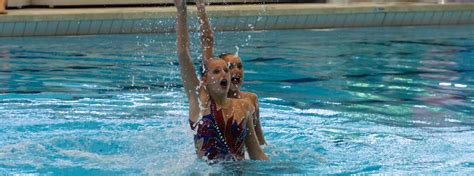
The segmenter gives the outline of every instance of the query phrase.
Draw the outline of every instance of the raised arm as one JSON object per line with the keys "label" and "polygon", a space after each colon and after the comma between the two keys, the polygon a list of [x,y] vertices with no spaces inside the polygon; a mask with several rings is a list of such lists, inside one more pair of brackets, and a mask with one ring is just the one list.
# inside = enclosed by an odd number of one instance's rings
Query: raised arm
{"label": "raised arm", "polygon": [[199,80],[196,73],[193,62],[192,62],[189,50],[189,37],[187,21],[187,17],[186,0],[174,0],[177,10],[176,27],[177,49],[177,53],[179,61],[180,69],[186,95],[187,95],[189,103],[189,119],[195,122],[199,115],[200,111],[198,97],[199,99],[199,92],[201,88],[199,86]]}
{"label": "raised arm", "polygon": [[213,50],[214,40],[212,28],[209,21],[205,8],[205,0],[197,0],[196,4],[198,11],[198,19],[200,26],[201,39],[202,53],[203,60],[209,59],[213,57]]}

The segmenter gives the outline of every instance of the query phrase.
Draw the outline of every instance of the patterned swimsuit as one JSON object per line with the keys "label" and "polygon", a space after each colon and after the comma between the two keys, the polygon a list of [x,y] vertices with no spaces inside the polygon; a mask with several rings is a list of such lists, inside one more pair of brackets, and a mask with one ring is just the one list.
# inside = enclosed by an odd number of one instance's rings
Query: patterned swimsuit
{"label": "patterned swimsuit", "polygon": [[216,104],[210,99],[210,109],[211,113],[203,117],[196,123],[190,120],[191,129],[195,131],[194,140],[196,144],[202,142],[201,148],[197,148],[197,152],[203,154],[203,159],[211,163],[221,160],[232,161],[240,160],[244,159],[244,140],[248,133],[245,122],[243,121],[239,124],[234,120],[233,116],[228,119],[226,124],[224,119],[224,115],[222,109],[217,112]]}

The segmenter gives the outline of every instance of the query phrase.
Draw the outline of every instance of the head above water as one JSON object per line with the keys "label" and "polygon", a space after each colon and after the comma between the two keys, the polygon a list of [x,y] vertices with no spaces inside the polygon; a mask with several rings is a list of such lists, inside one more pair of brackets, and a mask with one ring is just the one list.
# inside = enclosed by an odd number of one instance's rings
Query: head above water
{"label": "head above water", "polygon": [[212,58],[214,59],[209,59],[200,67],[201,79],[209,94],[210,95],[217,98],[218,97],[226,97],[229,90],[230,84],[230,75],[228,65],[225,61],[219,58]]}
{"label": "head above water", "polygon": [[236,55],[231,53],[224,53],[218,56],[221,58],[226,61],[229,67],[230,74],[231,78],[230,77],[231,83],[229,92],[231,93],[231,94],[240,92],[240,88],[242,84],[244,79],[244,75],[243,64],[239,56]]}

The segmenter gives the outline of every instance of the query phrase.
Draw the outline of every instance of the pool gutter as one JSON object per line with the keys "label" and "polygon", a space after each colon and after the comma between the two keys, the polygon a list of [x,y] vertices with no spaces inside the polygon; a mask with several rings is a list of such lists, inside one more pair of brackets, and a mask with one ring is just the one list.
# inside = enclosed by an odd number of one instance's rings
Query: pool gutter
{"label": "pool gutter", "polygon": [[[448,25],[455,25],[474,24],[474,3],[454,4],[399,3],[386,3],[382,4],[370,3],[358,3],[356,4],[276,4],[254,5],[232,5],[228,6],[216,5],[208,6],[208,12],[212,22],[217,31],[239,31],[285,29],[312,29],[335,28],[370,27],[395,26]],[[79,35],[114,34],[149,33],[174,32],[175,7],[126,7],[116,8],[90,8],[56,9],[38,8],[9,10],[7,15],[0,15],[0,37],[43,36]],[[189,6],[191,29],[195,30],[197,25],[195,20],[196,12],[194,6]]]}

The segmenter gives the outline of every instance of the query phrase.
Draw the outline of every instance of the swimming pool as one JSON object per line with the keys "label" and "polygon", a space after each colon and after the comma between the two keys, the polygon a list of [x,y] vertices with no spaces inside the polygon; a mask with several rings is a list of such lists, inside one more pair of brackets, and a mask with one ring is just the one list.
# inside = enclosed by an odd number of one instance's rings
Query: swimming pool
{"label": "swimming pool", "polygon": [[[388,173],[415,174],[465,174],[474,172],[474,72],[474,26],[453,26],[447,27],[362,28],[354,29],[235,32],[216,33],[217,52],[234,52],[238,46],[246,71],[245,89],[257,93],[260,99],[262,121],[268,145],[264,148],[271,161],[246,161],[209,166],[196,158],[193,147],[192,134],[187,121],[187,107],[181,85],[174,45],[174,34],[15,38],[0,38],[0,174],[23,173],[39,173],[67,175],[98,174],[102,175],[131,174],[181,174],[200,173],[267,174],[303,174],[308,173],[329,174]],[[194,42],[192,49],[194,57],[198,55],[198,45]]]}

